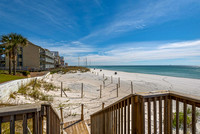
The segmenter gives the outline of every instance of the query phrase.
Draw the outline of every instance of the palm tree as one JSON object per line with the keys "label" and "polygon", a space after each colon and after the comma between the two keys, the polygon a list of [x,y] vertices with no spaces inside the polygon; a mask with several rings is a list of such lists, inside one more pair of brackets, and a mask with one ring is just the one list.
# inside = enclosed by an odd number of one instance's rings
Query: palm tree
{"label": "palm tree", "polygon": [[1,44],[1,54],[4,54],[9,56],[9,74],[11,74],[12,62],[12,49],[11,45],[12,47],[11,40],[8,35],[2,35],[0,41],[0,42],[4,44]]}
{"label": "palm tree", "polygon": [[9,34],[9,38],[11,39],[12,53],[13,57],[12,55],[13,65],[13,75],[16,75],[16,66],[17,54],[19,47],[23,47],[27,45],[28,44],[28,40],[26,38],[19,34],[14,33],[10,33],[12,34]]}

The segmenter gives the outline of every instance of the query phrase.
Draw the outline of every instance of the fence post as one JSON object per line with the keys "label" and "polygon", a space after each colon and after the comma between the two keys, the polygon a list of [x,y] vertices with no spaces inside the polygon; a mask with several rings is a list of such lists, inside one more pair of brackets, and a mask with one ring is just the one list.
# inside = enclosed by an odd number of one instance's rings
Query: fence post
{"label": "fence post", "polygon": [[81,85],[81,98],[83,98],[83,82]]}
{"label": "fence post", "polygon": [[61,134],[63,134],[63,121],[64,123],[63,116],[63,107],[60,107],[60,111],[61,119]]}
{"label": "fence post", "polygon": [[116,88],[117,96],[118,98],[118,84],[116,84],[116,85],[117,90]]}
{"label": "fence post", "polygon": [[100,85],[100,99],[102,96],[102,85]]}
{"label": "fence post", "polygon": [[133,94],[133,84],[131,80],[131,94]]}
{"label": "fence post", "polygon": [[111,83],[113,83],[113,77],[111,75]]}
{"label": "fence post", "polygon": [[104,73],[103,75],[103,80],[104,78]]}
{"label": "fence post", "polygon": [[84,120],[84,115],[83,111],[84,107],[84,104],[81,104],[81,120]]}
{"label": "fence post", "polygon": [[118,79],[118,85],[120,89],[120,76]]}
{"label": "fence post", "polygon": [[63,86],[63,82],[61,82],[61,96],[62,98],[62,94]]}
{"label": "fence post", "polygon": [[105,81],[103,81],[103,87],[105,90]]}
{"label": "fence post", "polygon": [[104,109],[104,107],[105,103],[103,101],[102,103],[102,109]]}

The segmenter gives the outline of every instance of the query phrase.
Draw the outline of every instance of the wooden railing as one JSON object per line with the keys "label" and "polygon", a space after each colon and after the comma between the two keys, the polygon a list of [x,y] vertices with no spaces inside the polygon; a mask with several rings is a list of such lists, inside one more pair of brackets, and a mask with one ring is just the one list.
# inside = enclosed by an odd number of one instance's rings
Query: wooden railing
{"label": "wooden railing", "polygon": [[[5,130],[10,132],[10,134],[15,134],[16,130],[17,129],[15,125],[17,121],[22,121],[20,125],[21,127],[22,132],[18,132],[20,133],[27,134],[28,132],[30,133],[37,134],[41,134],[45,133],[50,134],[60,134],[60,118],[52,107],[51,104],[26,104],[28,105],[23,105],[6,107],[0,108],[0,134],[3,133],[3,129],[7,129],[8,128],[10,130]],[[29,119],[31,119],[31,122],[28,122]],[[1,127],[3,126],[7,128],[5,128]],[[30,126],[31,126],[31,128],[27,127]],[[2,125],[5,124],[7,125]]]}
{"label": "wooden railing", "polygon": [[[94,134],[146,134],[144,133],[153,134],[160,134],[165,133],[163,134],[174,133],[179,134],[179,132],[186,134],[189,133],[196,134],[198,133],[196,128],[197,122],[197,112],[200,107],[200,97],[189,96],[187,95],[174,92],[162,91],[157,92],[143,93],[132,94],[120,100],[113,104],[108,106],[97,112],[91,115],[91,133]],[[191,113],[187,111],[189,111],[191,106]]]}

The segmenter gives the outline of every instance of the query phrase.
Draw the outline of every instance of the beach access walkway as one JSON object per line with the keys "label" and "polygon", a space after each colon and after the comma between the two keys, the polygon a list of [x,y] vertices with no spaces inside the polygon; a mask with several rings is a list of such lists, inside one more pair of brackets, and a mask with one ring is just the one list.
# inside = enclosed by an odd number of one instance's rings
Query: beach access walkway
{"label": "beach access walkway", "polygon": [[[71,122],[63,123],[63,118],[61,111],[61,118],[50,104],[51,103],[41,104],[27,104],[23,105],[0,108],[0,132],[2,132],[4,128],[2,127],[4,123],[8,123],[10,134],[14,134],[16,132],[17,126],[22,126],[23,134],[27,134],[29,131],[34,134],[41,134],[45,133],[50,134],[58,134],[62,133],[67,132],[67,134],[109,134],[113,133],[124,134],[142,134],[149,133],[147,134],[155,133],[153,134],[162,133],[170,133],[174,132],[177,134],[180,132],[184,134],[190,133],[195,134],[199,133],[200,121],[199,119],[200,101],[199,97],[184,94],[171,91],[157,91],[153,92],[146,92],[131,94],[104,108],[96,112],[91,115],[90,120],[84,120],[84,117],[82,115],[80,120]],[[21,123],[21,125],[16,125],[16,123]]]}

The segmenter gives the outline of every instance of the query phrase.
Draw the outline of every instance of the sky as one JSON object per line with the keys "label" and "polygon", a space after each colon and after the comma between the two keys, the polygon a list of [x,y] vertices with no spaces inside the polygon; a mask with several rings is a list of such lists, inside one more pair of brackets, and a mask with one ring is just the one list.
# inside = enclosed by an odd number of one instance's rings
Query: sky
{"label": "sky", "polygon": [[88,65],[196,65],[200,66],[200,0],[0,0],[0,35],[7,34],[12,32],[21,34],[33,43],[53,51],[59,51],[60,55],[64,57],[66,62],[70,65],[78,65],[78,57],[80,57],[80,64],[84,65],[87,57]]}

